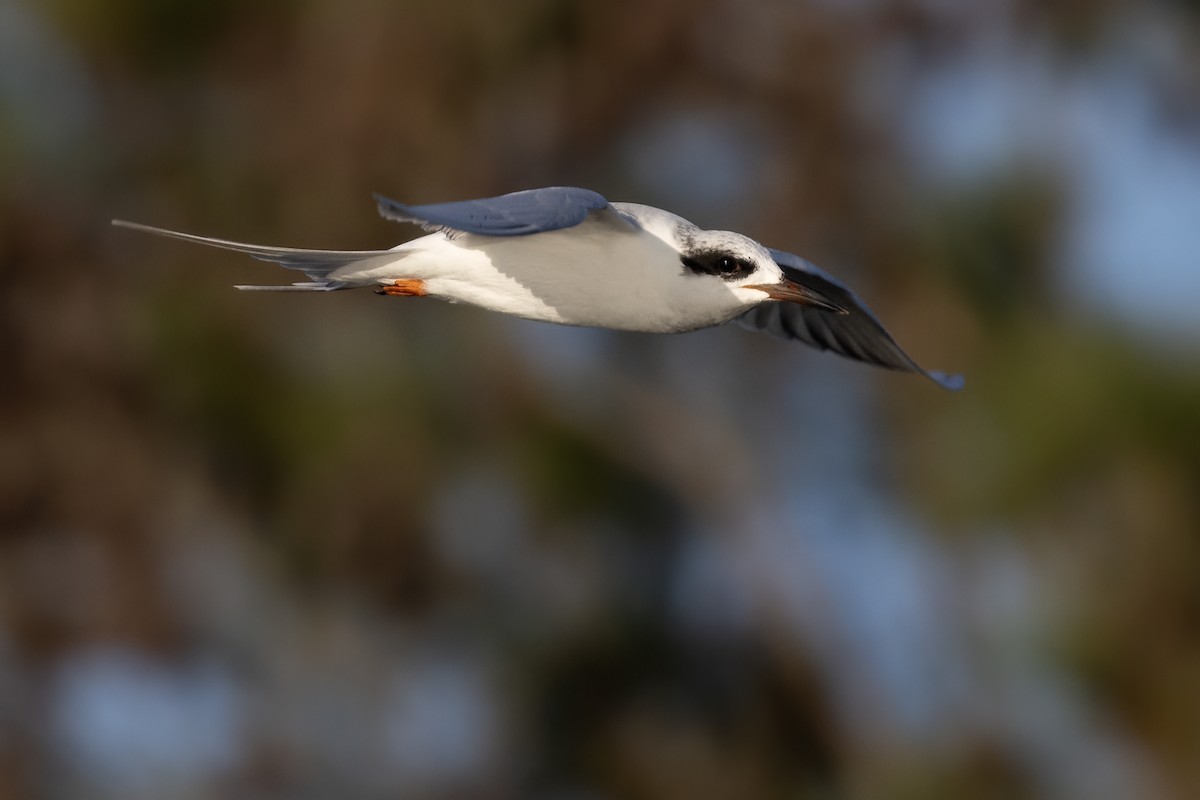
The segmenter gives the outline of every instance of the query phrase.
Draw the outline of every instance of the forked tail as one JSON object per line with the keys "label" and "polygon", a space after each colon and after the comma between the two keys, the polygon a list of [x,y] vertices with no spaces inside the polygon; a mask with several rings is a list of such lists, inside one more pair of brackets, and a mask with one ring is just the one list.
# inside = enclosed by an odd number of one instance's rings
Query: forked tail
{"label": "forked tail", "polygon": [[113,220],[112,224],[116,226],[247,254],[257,259],[275,263],[287,268],[303,272],[310,280],[286,285],[237,285],[237,289],[265,291],[330,291],[362,285],[330,279],[330,274],[342,266],[380,256],[394,256],[395,252],[388,250],[356,251],[306,249],[255,245],[179,232],[122,220]]}

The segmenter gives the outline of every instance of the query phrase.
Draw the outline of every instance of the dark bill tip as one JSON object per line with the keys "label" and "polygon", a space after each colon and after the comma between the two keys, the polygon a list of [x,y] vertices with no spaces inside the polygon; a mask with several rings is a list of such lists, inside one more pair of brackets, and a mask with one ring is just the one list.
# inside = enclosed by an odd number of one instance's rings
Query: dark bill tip
{"label": "dark bill tip", "polygon": [[773,300],[791,302],[839,314],[847,314],[848,310],[814,289],[803,286],[784,277],[778,284],[765,284],[749,285],[744,288],[756,289],[765,293]]}

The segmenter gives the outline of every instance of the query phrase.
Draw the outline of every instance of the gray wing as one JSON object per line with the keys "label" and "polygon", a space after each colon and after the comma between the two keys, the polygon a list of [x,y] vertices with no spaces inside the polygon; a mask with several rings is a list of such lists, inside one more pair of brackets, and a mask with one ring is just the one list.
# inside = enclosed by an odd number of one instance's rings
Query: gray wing
{"label": "gray wing", "polygon": [[949,390],[960,390],[964,384],[963,376],[925,370],[904,352],[865,304],[836,279],[800,257],[783,251],[769,250],[787,278],[816,291],[844,309],[844,314],[788,302],[767,302],[738,317],[738,322],[748,328],[763,330],[788,339],[798,340],[821,350],[828,350],[846,357],[885,368],[922,374]]}
{"label": "gray wing", "polygon": [[242,289],[327,291],[343,288],[343,284],[328,279],[329,273],[341,266],[373,257],[393,255],[392,251],[386,250],[353,251],[347,250],[322,250],[256,245],[185,233],[122,220],[112,220],[114,226],[247,254],[257,259],[275,263],[286,268],[302,271],[310,278],[310,282],[296,283],[289,286],[238,286]]}
{"label": "gray wing", "polygon": [[377,194],[375,196],[380,214],[387,219],[415,223],[427,228],[491,236],[519,236],[559,230],[580,225],[591,213],[611,208],[607,200],[599,194],[587,189],[567,187],[552,187],[521,191],[491,198],[416,206],[405,205]]}
{"label": "gray wing", "polygon": [[115,219],[111,221],[114,226],[219,248],[246,254],[260,260],[276,263],[286,268],[299,270],[307,273],[312,277],[322,276],[333,269],[346,264],[372,257],[393,254],[388,250],[323,250],[257,245],[180,232],[128,221]]}

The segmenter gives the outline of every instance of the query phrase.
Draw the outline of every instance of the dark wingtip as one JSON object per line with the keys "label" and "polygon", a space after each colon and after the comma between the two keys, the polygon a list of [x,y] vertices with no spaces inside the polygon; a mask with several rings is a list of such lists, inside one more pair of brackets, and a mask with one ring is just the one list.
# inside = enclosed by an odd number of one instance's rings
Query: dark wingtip
{"label": "dark wingtip", "polygon": [[140,223],[114,218],[110,222],[113,227],[153,233],[163,233],[162,229],[157,228]]}
{"label": "dark wingtip", "polygon": [[926,375],[941,386],[952,391],[959,391],[963,389],[965,385],[965,379],[963,375],[959,374],[950,374],[934,371],[926,371]]}

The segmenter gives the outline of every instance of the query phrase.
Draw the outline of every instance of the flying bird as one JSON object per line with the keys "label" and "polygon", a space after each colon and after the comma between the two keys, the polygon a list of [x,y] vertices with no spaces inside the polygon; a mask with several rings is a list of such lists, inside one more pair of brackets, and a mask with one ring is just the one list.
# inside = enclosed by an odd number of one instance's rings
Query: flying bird
{"label": "flying bird", "polygon": [[329,291],[375,286],[379,294],[402,297],[433,297],[535,320],[564,324],[656,333],[691,331],[732,321],[880,367],[921,374],[953,391],[962,387],[963,377],[923,369],[906,354],[863,302],[835,278],[795,254],[769,248],[739,233],[702,229],[676,215],[651,206],[609,201],[593,190],[551,186],[491,198],[413,206],[375,195],[379,211],[386,219],[419,225],[429,233],[388,250],[318,250],[252,245],[115,220],[113,225],[244,253],[304,273],[308,280],[280,286],[237,286],[242,290]]}

